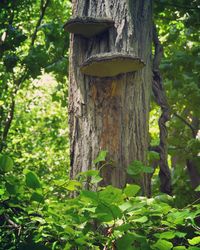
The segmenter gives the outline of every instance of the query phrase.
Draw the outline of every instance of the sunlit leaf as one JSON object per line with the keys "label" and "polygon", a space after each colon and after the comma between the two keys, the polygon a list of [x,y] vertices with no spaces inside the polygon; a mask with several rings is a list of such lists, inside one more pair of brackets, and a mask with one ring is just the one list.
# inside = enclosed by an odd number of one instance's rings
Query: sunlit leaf
{"label": "sunlit leaf", "polygon": [[25,178],[26,176],[26,185],[30,188],[34,189],[41,188],[41,184],[38,177],[34,172],[30,171],[27,172]]}

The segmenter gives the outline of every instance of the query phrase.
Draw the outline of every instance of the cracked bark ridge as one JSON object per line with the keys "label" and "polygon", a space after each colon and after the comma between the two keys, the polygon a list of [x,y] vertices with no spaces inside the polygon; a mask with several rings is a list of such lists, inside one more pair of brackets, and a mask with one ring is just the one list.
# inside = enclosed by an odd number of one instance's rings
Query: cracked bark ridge
{"label": "cracked bark ridge", "polygon": [[139,57],[135,57],[128,54],[116,53],[100,53],[102,54],[94,55],[92,56],[85,61],[81,66],[81,72],[87,75],[101,77],[112,77],[116,76],[120,74],[138,71],[139,69],[143,68],[145,64],[144,63]]}
{"label": "cracked bark ridge", "polygon": [[160,142],[158,148],[159,153],[160,157],[159,163],[160,169],[159,173],[160,181],[160,191],[164,193],[166,193],[170,195],[172,194],[171,179],[171,175],[167,160],[168,154],[167,139],[168,133],[166,125],[167,121],[169,121],[170,117],[170,111],[162,81],[161,75],[159,69],[160,62],[163,54],[163,49],[158,37],[158,36],[155,24],[153,27],[153,40],[155,48],[155,51],[153,63],[153,83],[152,87],[156,103],[160,106],[162,112],[158,122],[160,131]]}
{"label": "cracked bark ridge", "polygon": [[115,25],[113,20],[109,18],[105,18],[83,17],[78,16],[73,18],[72,18],[68,21],[65,23],[64,27],[65,31],[76,34],[81,35],[87,38],[90,38],[96,35],[98,35],[104,32]]}

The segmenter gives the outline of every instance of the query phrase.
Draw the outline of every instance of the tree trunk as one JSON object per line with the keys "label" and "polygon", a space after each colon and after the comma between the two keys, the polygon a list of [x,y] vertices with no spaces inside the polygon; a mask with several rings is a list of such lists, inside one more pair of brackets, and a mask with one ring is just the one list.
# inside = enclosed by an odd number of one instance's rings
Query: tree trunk
{"label": "tree trunk", "polygon": [[[133,160],[139,160],[146,163],[148,147],[148,127],[149,109],[152,75],[151,61],[152,17],[152,11],[151,0],[73,0],[73,16],[80,16],[105,17],[114,19],[114,27],[100,35],[87,39],[79,35],[71,35],[70,46],[70,82],[69,105],[69,118],[71,143],[70,147],[71,153],[71,178],[74,178],[79,172],[94,168],[93,160],[97,157],[100,150],[108,150],[108,158],[114,162],[114,166],[107,166],[102,169],[102,173],[104,185],[111,184],[118,187],[123,187],[129,181],[125,169]],[[145,67],[137,72],[122,74],[116,77],[102,78],[85,76],[80,71],[79,66],[90,56],[96,54],[104,53],[105,52],[116,52],[127,53],[131,55],[140,57],[145,63]]]}

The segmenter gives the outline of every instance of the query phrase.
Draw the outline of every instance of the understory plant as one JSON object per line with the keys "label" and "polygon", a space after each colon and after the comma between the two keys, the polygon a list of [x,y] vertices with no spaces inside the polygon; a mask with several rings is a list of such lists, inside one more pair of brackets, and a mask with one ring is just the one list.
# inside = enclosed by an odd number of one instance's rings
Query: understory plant
{"label": "understory plant", "polygon": [[[133,184],[128,184],[122,189],[111,186],[101,187],[96,186],[101,180],[99,170],[90,170],[79,174],[75,180],[58,179],[52,180],[50,185],[38,177],[36,173],[30,170],[26,169],[18,177],[13,174],[14,168],[14,164],[11,158],[7,155],[0,155],[0,201],[1,205],[0,210],[0,249],[63,249],[67,250],[74,249],[116,249],[137,250],[141,249],[166,250],[170,249],[179,250],[189,249],[190,250],[196,250],[200,249],[200,203],[197,201],[181,209],[174,207],[174,198],[164,194],[158,195],[152,198],[148,198],[141,196],[141,190],[140,186]],[[85,182],[89,180],[91,190],[85,189]],[[133,174],[131,171],[133,164],[128,168],[128,172]],[[142,171],[150,171],[145,166]],[[102,157],[98,158],[101,162]]]}

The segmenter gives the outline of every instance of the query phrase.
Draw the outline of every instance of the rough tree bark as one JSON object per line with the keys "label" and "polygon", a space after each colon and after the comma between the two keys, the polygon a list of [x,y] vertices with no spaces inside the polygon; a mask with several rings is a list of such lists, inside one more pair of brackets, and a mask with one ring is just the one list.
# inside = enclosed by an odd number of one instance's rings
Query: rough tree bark
{"label": "rough tree bark", "polygon": [[[113,160],[115,167],[107,167],[102,169],[103,184],[112,184],[119,187],[123,187],[128,180],[125,169],[133,160],[139,160],[146,163],[148,147],[148,122],[150,97],[152,77],[151,57],[152,21],[152,4],[150,0],[73,0],[73,16],[81,16],[104,17],[112,18],[115,22],[115,26],[108,31],[98,36],[88,39],[84,38],[79,35],[71,35],[70,46],[70,72],[69,117],[71,146],[71,178],[75,177],[79,172],[88,170],[93,167],[92,161],[96,158],[100,150],[107,150],[109,153],[108,158]],[[139,56],[145,63],[145,67],[137,72],[124,74],[113,78],[100,78],[85,76],[80,72],[79,66],[91,55],[102,53],[103,52],[124,52],[135,56]]]}

